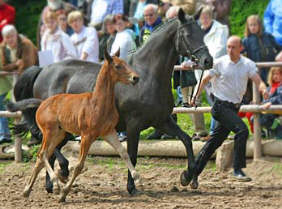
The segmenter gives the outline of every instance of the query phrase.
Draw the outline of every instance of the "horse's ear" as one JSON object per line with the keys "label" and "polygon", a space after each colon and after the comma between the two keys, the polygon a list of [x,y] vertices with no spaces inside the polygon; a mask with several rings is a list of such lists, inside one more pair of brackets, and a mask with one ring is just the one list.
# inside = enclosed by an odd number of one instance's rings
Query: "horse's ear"
{"label": "horse's ear", "polygon": [[197,10],[193,16],[194,20],[196,20],[196,22],[199,18],[203,9],[203,8],[202,6],[199,10],[198,8],[198,12]]}
{"label": "horse's ear", "polygon": [[185,14],[185,13],[182,8],[180,8],[178,13],[178,17],[181,22],[184,23],[186,21]]}
{"label": "horse's ear", "polygon": [[107,50],[105,48],[104,53],[104,58],[110,63],[112,63],[113,59],[112,58],[109,54]]}
{"label": "horse's ear", "polygon": [[114,56],[115,56],[119,57],[120,55],[120,48],[117,48],[119,49],[115,52]]}

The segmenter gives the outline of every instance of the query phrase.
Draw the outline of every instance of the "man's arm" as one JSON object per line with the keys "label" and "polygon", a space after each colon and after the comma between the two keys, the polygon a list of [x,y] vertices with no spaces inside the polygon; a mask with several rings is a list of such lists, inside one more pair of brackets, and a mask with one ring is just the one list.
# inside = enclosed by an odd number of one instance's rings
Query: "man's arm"
{"label": "man's arm", "polygon": [[256,73],[255,75],[251,77],[251,79],[256,85],[260,93],[263,95],[264,99],[267,99],[269,96],[267,90],[267,88],[265,84],[261,79],[259,75]]}

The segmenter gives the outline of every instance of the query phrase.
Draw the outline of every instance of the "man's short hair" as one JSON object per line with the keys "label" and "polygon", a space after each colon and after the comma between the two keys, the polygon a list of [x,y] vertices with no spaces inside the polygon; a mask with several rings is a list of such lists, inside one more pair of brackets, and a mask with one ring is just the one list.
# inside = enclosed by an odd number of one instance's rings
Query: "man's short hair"
{"label": "man's short hair", "polygon": [[2,36],[4,37],[8,35],[13,33],[17,33],[17,31],[14,25],[7,25],[3,27],[2,32]]}
{"label": "man's short hair", "polygon": [[69,13],[67,20],[68,24],[70,24],[75,20],[79,19],[83,20],[83,16],[81,12],[79,11],[73,11]]}

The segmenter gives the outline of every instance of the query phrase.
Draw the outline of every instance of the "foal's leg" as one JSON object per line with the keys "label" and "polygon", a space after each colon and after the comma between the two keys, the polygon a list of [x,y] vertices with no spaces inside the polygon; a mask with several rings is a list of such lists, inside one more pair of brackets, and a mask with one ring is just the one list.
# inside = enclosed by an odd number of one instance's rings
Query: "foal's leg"
{"label": "foal's leg", "polygon": [[38,155],[35,166],[34,166],[31,177],[30,178],[27,185],[26,185],[24,190],[23,192],[23,196],[25,197],[29,197],[32,187],[39,173],[44,166],[44,161],[43,163],[42,156],[40,155]]}
{"label": "foal's leg", "polygon": [[140,177],[135,168],[132,164],[128,154],[126,150],[121,144],[119,140],[118,141],[117,133],[115,130],[114,132],[104,137],[105,140],[118,152],[121,157],[125,162],[127,165],[128,169],[129,169],[131,174],[133,178],[136,182],[137,183],[139,183],[140,179]]}
{"label": "foal's leg", "polygon": [[80,154],[78,163],[77,164],[75,167],[73,174],[71,178],[67,183],[63,189],[61,191],[59,202],[65,202],[66,197],[70,190],[73,183],[75,179],[81,172],[84,166],[84,164],[87,154],[92,143],[91,138],[88,136],[81,136]]}

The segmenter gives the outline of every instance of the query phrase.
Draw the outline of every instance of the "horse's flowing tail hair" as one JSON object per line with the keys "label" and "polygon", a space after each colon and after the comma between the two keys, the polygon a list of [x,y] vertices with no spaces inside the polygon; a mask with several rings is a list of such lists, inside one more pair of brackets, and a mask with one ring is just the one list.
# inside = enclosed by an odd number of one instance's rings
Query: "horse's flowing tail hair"
{"label": "horse's flowing tail hair", "polygon": [[35,98],[31,98],[29,99],[25,99],[14,103],[12,102],[8,102],[7,107],[7,109],[11,112],[21,111],[32,108],[35,108],[39,106],[43,100]]}

